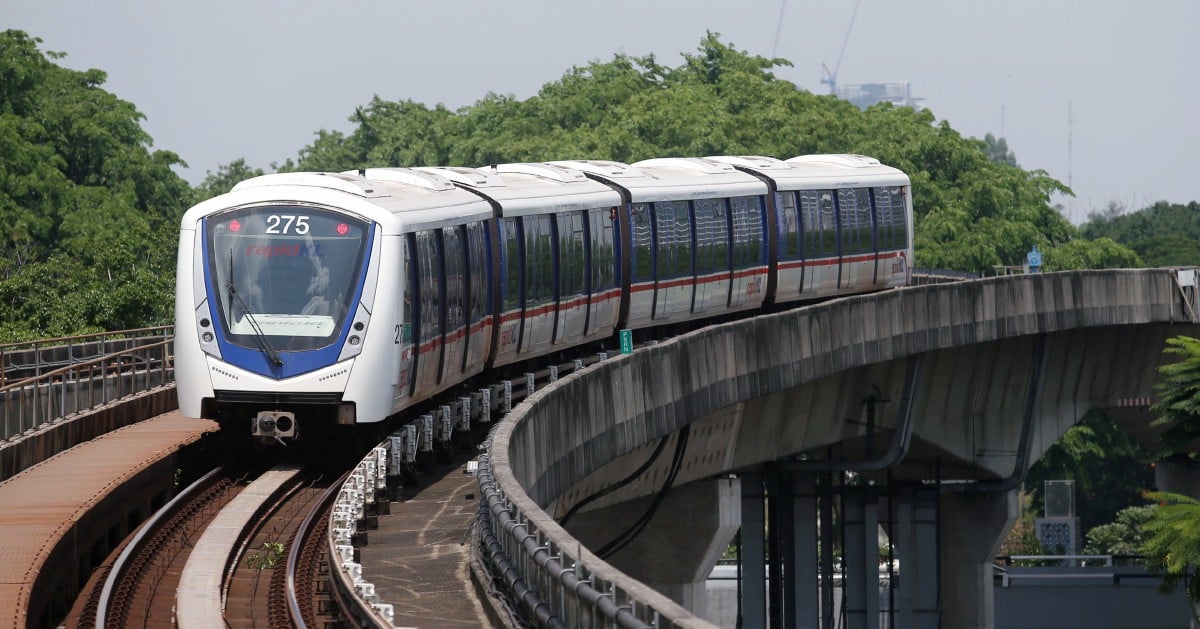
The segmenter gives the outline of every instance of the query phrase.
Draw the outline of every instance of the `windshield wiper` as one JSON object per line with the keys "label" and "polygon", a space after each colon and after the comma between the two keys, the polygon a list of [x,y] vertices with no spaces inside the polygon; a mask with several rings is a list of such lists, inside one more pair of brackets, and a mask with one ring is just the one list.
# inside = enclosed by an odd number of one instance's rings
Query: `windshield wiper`
{"label": "windshield wiper", "polygon": [[247,318],[255,334],[256,341],[263,352],[275,366],[282,366],[283,362],[279,354],[271,345],[267,337],[250,311],[248,306],[237,293],[233,281],[233,252],[230,248],[229,277],[226,287],[229,295],[239,306],[243,315]]}

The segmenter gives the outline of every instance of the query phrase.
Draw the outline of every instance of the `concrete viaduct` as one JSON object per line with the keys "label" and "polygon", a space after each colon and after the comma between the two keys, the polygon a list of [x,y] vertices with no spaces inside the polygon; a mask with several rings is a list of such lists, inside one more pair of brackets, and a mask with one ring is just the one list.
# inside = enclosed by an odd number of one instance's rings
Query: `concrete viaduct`
{"label": "concrete viaduct", "polygon": [[[1196,269],[1152,269],[1049,273],[904,288],[708,327],[600,364],[537,391],[496,428],[480,477],[492,530],[530,609],[550,623],[590,626],[606,615],[610,626],[710,627],[688,610],[703,609],[705,576],[741,526],[744,626],[829,626],[837,613],[852,627],[874,627],[879,623],[879,528],[886,530],[899,565],[891,595],[892,627],[992,627],[992,556],[1017,515],[1016,491],[1029,465],[1090,409],[1101,409],[1151,446],[1148,408],[1166,337],[1198,334]],[[842,549],[845,599],[833,608],[834,545]]]}

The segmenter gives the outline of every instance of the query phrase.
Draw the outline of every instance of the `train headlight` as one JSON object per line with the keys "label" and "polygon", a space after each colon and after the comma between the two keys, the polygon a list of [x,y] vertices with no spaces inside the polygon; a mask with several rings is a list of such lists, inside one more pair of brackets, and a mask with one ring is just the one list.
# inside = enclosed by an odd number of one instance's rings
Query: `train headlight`
{"label": "train headlight", "polygon": [[349,344],[353,346],[358,346],[361,341],[360,337],[356,335],[349,336]]}
{"label": "train headlight", "polygon": [[203,332],[202,338],[205,343],[210,343],[214,340],[214,335],[210,332]]}

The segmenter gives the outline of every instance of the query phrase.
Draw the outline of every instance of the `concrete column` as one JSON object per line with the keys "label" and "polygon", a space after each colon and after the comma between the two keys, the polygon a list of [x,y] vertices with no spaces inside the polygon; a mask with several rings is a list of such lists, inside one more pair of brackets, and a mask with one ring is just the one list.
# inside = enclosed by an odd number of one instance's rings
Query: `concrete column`
{"label": "concrete column", "polygon": [[[992,560],[1007,533],[1019,515],[1017,490],[999,492],[946,492],[941,496],[940,513],[941,518],[939,559],[942,609],[942,628],[947,629],[992,629],[995,625]],[[933,550],[919,549],[923,553]]]}
{"label": "concrete column", "polygon": [[791,478],[791,514],[783,520],[789,530],[787,550],[790,557],[787,596],[785,602],[785,624],[789,627],[816,628],[819,621],[818,572],[817,489],[815,476],[796,472]]}
{"label": "concrete column", "polygon": [[[741,519],[740,485],[737,479],[724,478],[694,482],[672,489],[656,510],[643,530],[606,560],[614,566],[672,599],[702,618],[707,615],[706,579],[736,533]],[[570,520],[566,529],[584,545],[596,552],[636,524],[647,511],[654,497],[648,497],[580,513]]]}
{"label": "concrete column", "polygon": [[879,518],[878,497],[868,488],[845,488],[842,498],[845,546],[844,557],[846,614],[849,629],[871,629],[879,626],[879,603],[878,530]]}
{"label": "concrete column", "polygon": [[1200,498],[1200,468],[1195,461],[1184,458],[1169,459],[1158,462],[1155,467],[1155,485],[1161,491],[1180,494],[1195,498]]}
{"label": "concrete column", "polygon": [[766,596],[764,527],[765,523],[763,477],[761,473],[743,473],[741,477],[741,569],[742,576],[741,597],[741,626],[747,629],[760,629],[766,626]]}
{"label": "concrete column", "polygon": [[938,629],[938,603],[938,498],[936,489],[913,487],[901,487],[893,495],[892,516],[894,523],[891,539],[900,568],[895,587],[895,607],[893,627],[897,629]]}

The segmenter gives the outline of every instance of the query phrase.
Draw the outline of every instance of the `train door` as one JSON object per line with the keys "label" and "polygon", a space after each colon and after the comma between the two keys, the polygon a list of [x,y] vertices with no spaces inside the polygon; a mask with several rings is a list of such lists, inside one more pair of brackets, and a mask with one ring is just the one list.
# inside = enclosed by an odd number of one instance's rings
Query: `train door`
{"label": "train door", "polygon": [[499,233],[501,241],[499,255],[500,271],[499,275],[500,305],[500,317],[496,324],[499,328],[496,364],[503,364],[515,360],[521,339],[522,304],[524,300],[522,278],[524,274],[524,246],[521,234],[522,230],[520,218],[500,218]]}
{"label": "train door", "polygon": [[649,203],[638,203],[630,205],[631,248],[630,254],[630,305],[627,324],[630,328],[643,327],[651,323],[656,307],[656,287],[658,279],[655,274],[657,265],[655,258],[657,249],[654,234],[654,216]]}
{"label": "train door", "polygon": [[466,279],[467,265],[465,228],[461,226],[443,228],[440,233],[444,252],[444,272],[443,276],[444,292],[445,333],[442,366],[439,383],[456,381],[462,378],[466,347],[469,341],[469,333],[466,313],[469,288]]}
{"label": "train door", "polygon": [[729,220],[725,198],[699,199],[693,201],[695,234],[695,283],[692,313],[702,313],[715,308],[724,308],[728,302],[730,286]]}
{"label": "train door", "polygon": [[794,299],[800,294],[804,279],[804,269],[801,242],[802,235],[799,210],[796,201],[796,193],[792,191],[776,192],[778,258],[776,276],[776,301],[786,301]]}
{"label": "train door", "polygon": [[556,331],[552,342],[556,345],[575,343],[584,337],[588,319],[588,241],[586,234],[584,210],[556,214],[558,251],[558,310]]}
{"label": "train door", "polygon": [[760,195],[730,198],[730,224],[732,247],[731,252],[732,278],[729,294],[729,307],[735,309],[747,305],[756,305],[761,303],[764,297],[767,280],[766,251],[764,243],[764,199]]}
{"label": "train door", "polygon": [[487,357],[492,336],[489,323],[491,298],[488,268],[488,248],[484,224],[476,222],[465,226],[466,281],[468,312],[468,321],[467,336],[463,354],[463,373],[473,374],[481,370]]}
{"label": "train door", "polygon": [[444,299],[444,270],[440,232],[422,231],[415,234],[418,277],[417,288],[417,320],[415,397],[422,398],[432,393],[435,389],[441,372],[445,326]]}
{"label": "train door", "polygon": [[404,271],[401,276],[402,280],[402,293],[400,323],[395,331],[396,342],[399,344],[400,358],[399,372],[396,384],[398,394],[401,398],[411,396],[414,390],[417,357],[415,340],[419,322],[417,315],[416,301],[419,279],[415,235],[409,234],[404,238]]}
{"label": "train door", "polygon": [[876,276],[876,285],[880,287],[906,285],[909,272],[907,256],[908,233],[907,228],[907,196],[902,186],[884,186],[872,189],[873,206],[876,216],[876,231],[878,258]]}
{"label": "train door", "polygon": [[619,254],[615,237],[616,207],[610,210],[596,209],[588,212],[587,235],[589,243],[588,251],[589,293],[589,311],[586,335],[590,336],[610,333],[615,326],[619,313],[620,299],[619,278]]}
{"label": "train door", "polygon": [[556,246],[554,224],[550,215],[532,215],[523,217],[525,271],[522,285],[524,297],[520,349],[520,354],[536,354],[545,351],[549,346],[554,332],[557,313],[556,277]]}
{"label": "train door", "polygon": [[803,235],[804,273],[803,294],[811,299],[835,292],[837,286],[839,265],[839,248],[836,209],[832,190],[805,190],[797,192],[800,208]]}
{"label": "train door", "polygon": [[655,226],[655,276],[656,280],[654,314],[655,320],[671,320],[690,310],[692,304],[695,281],[692,256],[693,250],[689,202],[681,200],[653,203]]}
{"label": "train door", "polygon": [[869,190],[864,188],[838,189],[837,198],[841,246],[841,273],[838,288],[850,289],[857,287],[860,283],[869,282],[873,279],[875,259],[874,230],[871,208]]}

